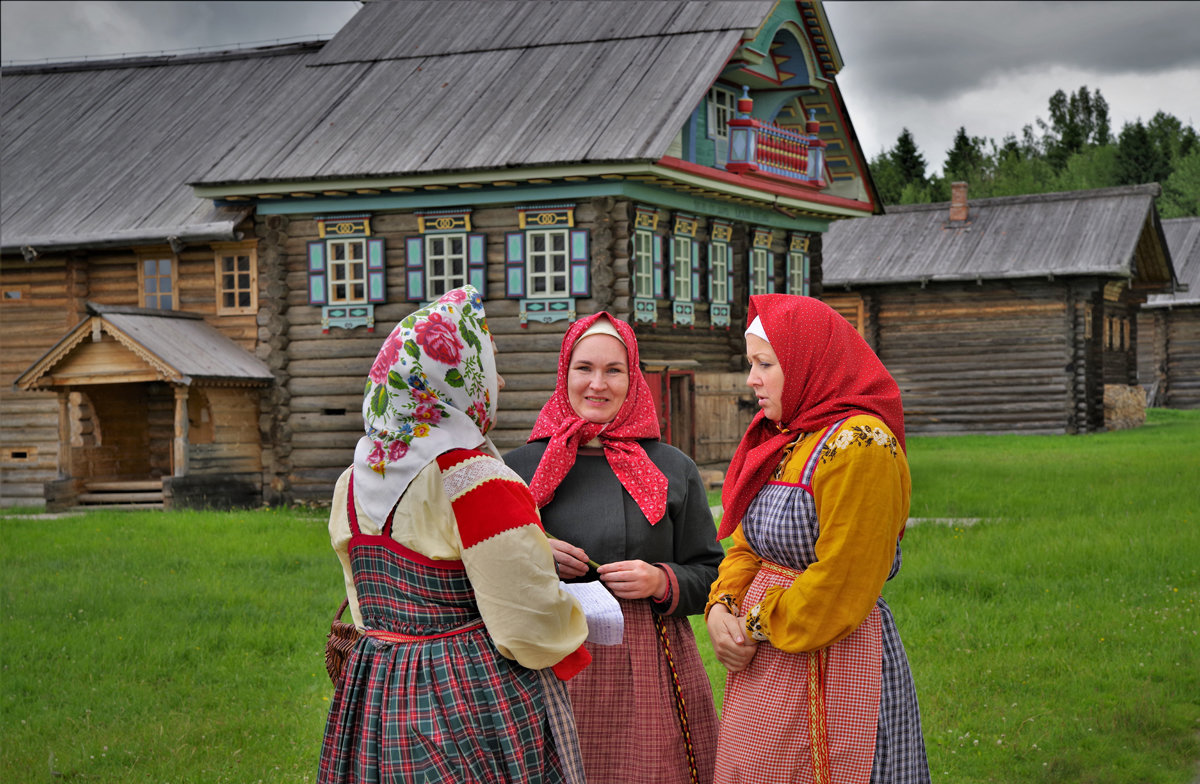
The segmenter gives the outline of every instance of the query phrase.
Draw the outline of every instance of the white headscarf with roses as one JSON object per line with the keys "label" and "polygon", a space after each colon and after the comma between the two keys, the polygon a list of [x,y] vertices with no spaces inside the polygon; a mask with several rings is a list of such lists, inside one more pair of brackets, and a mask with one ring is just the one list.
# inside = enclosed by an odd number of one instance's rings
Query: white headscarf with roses
{"label": "white headscarf with roses", "polygon": [[486,435],[495,421],[498,390],[494,351],[480,295],[473,287],[467,286],[447,292],[439,300],[405,317],[385,340],[370,371],[362,408],[366,434],[357,443],[353,469],[355,498],[372,520],[382,524],[415,476],[442,453],[455,448],[482,448],[498,457],[498,452]]}

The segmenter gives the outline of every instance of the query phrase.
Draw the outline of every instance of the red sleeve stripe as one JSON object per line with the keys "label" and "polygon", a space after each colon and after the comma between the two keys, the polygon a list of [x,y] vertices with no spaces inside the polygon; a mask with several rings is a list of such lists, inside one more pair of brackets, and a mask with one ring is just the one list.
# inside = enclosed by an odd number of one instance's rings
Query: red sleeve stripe
{"label": "red sleeve stripe", "polygon": [[457,450],[438,457],[444,484],[454,510],[463,546],[468,548],[503,532],[529,525],[541,527],[540,518],[529,490],[520,477],[501,461],[488,455],[470,450]]}

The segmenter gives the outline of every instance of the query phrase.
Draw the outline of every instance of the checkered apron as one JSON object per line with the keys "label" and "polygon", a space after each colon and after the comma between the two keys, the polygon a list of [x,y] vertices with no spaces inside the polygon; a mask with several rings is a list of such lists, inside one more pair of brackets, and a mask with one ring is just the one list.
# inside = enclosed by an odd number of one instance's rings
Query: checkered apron
{"label": "checkered apron", "polygon": [[396,543],[390,536],[390,519],[381,536],[363,535],[356,524],[352,491],[349,502],[352,531],[350,558],[366,634],[351,654],[331,705],[324,738],[318,776],[319,784],[443,783],[562,782],[565,777],[546,716],[541,675],[501,656],[484,627],[462,562],[432,561]]}
{"label": "checkered apron", "polygon": [[[789,654],[762,641],[748,669],[729,675],[723,706],[715,778],[716,784],[782,782],[809,784],[872,784],[929,781],[914,689],[906,659],[890,612],[881,597],[860,627],[843,640],[818,652]],[[788,587],[816,558],[815,545],[819,532],[811,484],[823,444],[839,428],[836,424],[824,433],[804,468],[799,484],[768,482],[749,507],[741,523],[749,545],[765,560],[742,604],[748,609],[760,600],[770,586]],[[900,568],[900,550],[898,545],[889,580]]]}

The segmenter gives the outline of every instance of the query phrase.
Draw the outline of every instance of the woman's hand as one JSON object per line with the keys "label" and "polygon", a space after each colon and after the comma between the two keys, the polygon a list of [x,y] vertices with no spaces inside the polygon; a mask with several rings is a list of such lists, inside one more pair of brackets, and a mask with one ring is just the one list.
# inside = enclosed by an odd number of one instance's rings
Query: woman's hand
{"label": "woman's hand", "polygon": [[709,611],[706,623],[714,653],[729,672],[740,672],[746,668],[755,654],[758,642],[747,636],[741,618],[734,616],[724,604],[714,604]]}
{"label": "woman's hand", "polygon": [[601,565],[598,570],[601,580],[614,596],[624,599],[661,598],[667,593],[667,577],[663,569],[641,560],[628,560],[615,562]]}
{"label": "woman's hand", "polygon": [[582,576],[587,573],[589,567],[587,563],[589,559],[585,551],[560,539],[549,539],[559,576],[565,580]]}

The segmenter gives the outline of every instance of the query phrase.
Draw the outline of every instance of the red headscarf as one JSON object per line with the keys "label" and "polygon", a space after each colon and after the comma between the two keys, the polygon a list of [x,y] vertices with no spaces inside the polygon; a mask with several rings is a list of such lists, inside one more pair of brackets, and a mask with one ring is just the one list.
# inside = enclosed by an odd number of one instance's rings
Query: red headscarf
{"label": "red headscarf", "polygon": [[731,534],[759,489],[769,480],[779,462],[782,450],[802,432],[815,432],[852,414],[870,414],[882,419],[904,448],[904,421],[899,387],[864,339],[842,316],[821,301],[808,297],[780,294],[750,296],[747,324],[758,318],[778,359],[785,379],[782,401],[783,416],[777,425],[760,412],[753,418],[731,461],[722,492],[723,515],[718,536],[719,540]]}
{"label": "red headscarf", "polygon": [[[565,334],[559,359],[555,391],[541,411],[528,440],[550,439],[529,487],[540,509],[551,501],[557,488],[574,464],[579,446],[599,437],[609,464],[623,486],[636,502],[652,525],[665,516],[668,481],[637,441],[641,439],[658,439],[660,435],[658,419],[649,388],[640,370],[638,347],[632,328],[625,322],[602,311],[574,322]],[[581,417],[569,403],[567,380],[572,354],[577,343],[588,328],[601,318],[607,318],[619,333],[626,348],[629,377],[629,386],[626,398],[611,423],[592,423]]]}

